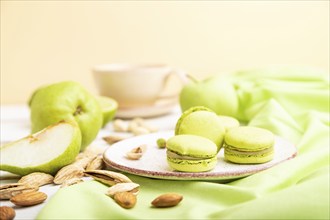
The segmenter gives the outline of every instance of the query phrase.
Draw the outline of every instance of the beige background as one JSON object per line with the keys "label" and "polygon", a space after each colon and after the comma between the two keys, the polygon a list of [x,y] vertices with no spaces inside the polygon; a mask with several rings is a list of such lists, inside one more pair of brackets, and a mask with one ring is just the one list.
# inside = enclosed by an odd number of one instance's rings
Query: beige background
{"label": "beige background", "polygon": [[165,1],[157,2],[147,1],[143,2],[133,1],[128,2],[110,1],[73,1],[69,2],[59,1],[1,1],[1,104],[25,103],[33,90],[40,85],[66,80],[75,80],[80,82],[96,94],[96,90],[90,69],[96,64],[118,62],[145,63],[150,62],[165,63],[185,69],[191,74],[201,78],[214,74],[237,70],[245,68],[260,67],[276,64],[283,65],[307,65],[329,70],[329,1],[323,1],[211,1],[207,2],[197,1],[186,2],[182,1],[175,2]]}

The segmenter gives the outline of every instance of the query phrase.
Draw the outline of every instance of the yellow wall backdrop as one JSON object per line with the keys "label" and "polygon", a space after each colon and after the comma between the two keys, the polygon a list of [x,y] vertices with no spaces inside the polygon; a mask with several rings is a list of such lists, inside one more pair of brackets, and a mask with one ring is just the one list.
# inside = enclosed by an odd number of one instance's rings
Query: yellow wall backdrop
{"label": "yellow wall backdrop", "polygon": [[19,1],[1,0],[1,104],[17,104],[26,103],[32,91],[39,86],[64,80],[76,80],[93,92],[97,92],[90,69],[97,64],[119,62],[142,63],[165,63],[185,69],[191,74],[201,78],[214,74],[242,69],[272,65],[304,65],[316,67],[329,71],[329,1],[157,1],[27,1]]}

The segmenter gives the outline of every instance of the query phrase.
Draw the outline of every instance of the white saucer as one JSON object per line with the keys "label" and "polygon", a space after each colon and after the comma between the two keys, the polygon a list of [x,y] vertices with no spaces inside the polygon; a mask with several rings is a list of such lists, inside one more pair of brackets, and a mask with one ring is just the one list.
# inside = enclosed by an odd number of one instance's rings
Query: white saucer
{"label": "white saucer", "polygon": [[176,99],[174,100],[169,100],[162,102],[158,102],[153,105],[140,107],[132,108],[120,108],[117,110],[116,117],[125,119],[137,117],[144,117],[142,118],[154,117],[164,115],[168,113],[174,109],[177,105],[177,101]]}
{"label": "white saucer", "polygon": [[[175,171],[168,166],[166,155],[166,149],[162,149],[158,148],[156,142],[158,138],[164,138],[166,139],[174,135],[174,131],[167,131],[138,136],[121,141],[114,144],[106,150],[103,156],[107,165],[118,170],[137,175],[142,176],[160,179],[189,180],[216,180],[222,182],[251,175],[269,168],[290,159],[294,158],[297,154],[297,150],[293,144],[282,138],[277,136],[275,137],[274,154],[273,160],[262,164],[236,164],[225,161],[223,149],[221,149],[218,155],[218,162],[216,166],[213,170],[206,172],[191,173],[189,172],[181,172]],[[131,160],[126,157],[126,153],[142,144],[148,145],[146,151],[139,160]]]}

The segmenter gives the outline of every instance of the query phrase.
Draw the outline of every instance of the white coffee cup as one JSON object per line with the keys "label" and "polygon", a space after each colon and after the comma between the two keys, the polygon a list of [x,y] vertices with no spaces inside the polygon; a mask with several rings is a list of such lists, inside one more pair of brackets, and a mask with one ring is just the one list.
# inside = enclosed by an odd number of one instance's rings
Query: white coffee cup
{"label": "white coffee cup", "polygon": [[[99,90],[100,95],[111,97],[115,99],[118,103],[120,108],[129,108],[149,106],[154,105],[157,101],[167,99],[176,99],[183,84],[185,83],[186,79],[184,71],[177,69],[165,64],[137,64],[114,63],[112,64],[106,64],[98,65],[93,68],[93,73],[97,87]],[[179,80],[181,85],[177,85]]]}

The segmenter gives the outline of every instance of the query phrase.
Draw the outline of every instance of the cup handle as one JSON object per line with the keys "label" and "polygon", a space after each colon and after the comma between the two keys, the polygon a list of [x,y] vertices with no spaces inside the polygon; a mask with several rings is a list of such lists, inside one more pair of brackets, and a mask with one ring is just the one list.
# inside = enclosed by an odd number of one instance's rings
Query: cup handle
{"label": "cup handle", "polygon": [[[172,69],[174,70],[170,73],[168,74],[170,75],[175,74],[180,80],[183,86],[189,82],[189,78],[187,73],[186,71],[182,69],[176,68],[177,69]],[[167,78],[169,77],[168,75]]]}
{"label": "cup handle", "polygon": [[187,75],[186,71],[185,71],[181,69],[175,68],[165,76],[163,83],[162,88],[158,97],[157,96],[157,100],[162,99],[172,99],[176,97],[178,95],[176,94],[163,94],[163,93],[165,89],[169,83],[169,80],[172,75],[176,75],[180,81],[182,85],[183,86],[189,82],[189,79]]}

